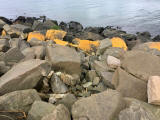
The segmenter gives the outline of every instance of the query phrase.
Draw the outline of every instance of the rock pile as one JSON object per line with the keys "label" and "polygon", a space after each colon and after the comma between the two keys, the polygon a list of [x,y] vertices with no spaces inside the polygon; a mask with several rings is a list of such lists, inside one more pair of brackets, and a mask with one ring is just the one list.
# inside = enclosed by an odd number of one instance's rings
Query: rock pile
{"label": "rock pile", "polygon": [[141,33],[137,33],[137,35],[128,34],[124,31],[110,27],[92,27],[84,28],[80,23],[72,21],[68,23],[61,22],[59,26],[57,21],[53,20],[49,20],[45,17],[37,18],[19,16],[16,20],[12,21],[0,16],[0,120],[83,120],[160,120],[160,57],[160,43],[157,41],[159,37],[155,37],[151,42],[151,37],[148,32]]}

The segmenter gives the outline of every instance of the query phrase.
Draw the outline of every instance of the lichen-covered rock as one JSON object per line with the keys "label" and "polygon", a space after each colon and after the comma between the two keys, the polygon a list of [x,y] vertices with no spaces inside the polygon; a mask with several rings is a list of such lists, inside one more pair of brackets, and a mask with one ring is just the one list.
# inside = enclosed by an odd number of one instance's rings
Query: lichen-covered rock
{"label": "lichen-covered rock", "polygon": [[18,90],[30,89],[35,87],[39,81],[43,76],[47,76],[50,71],[50,65],[45,61],[44,60],[32,59],[27,61],[21,62],[18,64],[14,66],[5,74],[0,78],[0,95],[4,95],[3,94]]}
{"label": "lichen-covered rock", "polygon": [[39,32],[30,32],[28,36],[27,42],[28,41],[29,41],[33,38],[35,38],[39,40],[44,41],[45,40],[45,36]]}
{"label": "lichen-covered rock", "polygon": [[46,39],[52,40],[56,39],[63,40],[63,39],[66,34],[66,32],[61,30],[57,30],[51,29],[52,30],[48,30],[46,34]]}

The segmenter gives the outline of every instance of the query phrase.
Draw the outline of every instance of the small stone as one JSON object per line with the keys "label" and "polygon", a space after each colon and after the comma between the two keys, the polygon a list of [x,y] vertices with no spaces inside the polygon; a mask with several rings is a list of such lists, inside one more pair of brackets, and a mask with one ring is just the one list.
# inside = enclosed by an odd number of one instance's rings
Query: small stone
{"label": "small stone", "polygon": [[120,60],[112,56],[108,56],[107,58],[107,62],[108,66],[114,69],[115,68],[119,67],[121,64]]}
{"label": "small stone", "polygon": [[93,81],[93,85],[98,85],[100,81],[100,78],[99,77],[95,77]]}
{"label": "small stone", "polygon": [[87,88],[93,84],[92,82],[88,82],[82,85],[84,86],[82,87]]}

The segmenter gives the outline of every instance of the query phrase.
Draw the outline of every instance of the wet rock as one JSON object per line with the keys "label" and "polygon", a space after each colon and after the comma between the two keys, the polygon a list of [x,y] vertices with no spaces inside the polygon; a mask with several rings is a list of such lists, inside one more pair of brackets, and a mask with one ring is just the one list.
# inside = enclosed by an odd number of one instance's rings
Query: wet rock
{"label": "wet rock", "polygon": [[94,120],[105,120],[103,119],[111,120],[116,119],[120,111],[124,108],[125,104],[123,99],[121,95],[118,92],[111,90],[96,94],[95,94],[89,97],[80,99],[81,100],[76,101],[72,107],[72,114],[73,120],[75,120],[85,116],[86,117],[89,119]]}
{"label": "wet rock", "polygon": [[51,88],[54,94],[55,93],[59,94],[62,93],[66,93],[68,90],[67,86],[64,84],[56,74],[54,74],[51,79],[50,84],[51,84]]}
{"label": "wet rock", "polygon": [[35,38],[32,38],[32,39],[28,41],[31,46],[34,46],[45,45],[45,41],[39,40]]}
{"label": "wet rock", "polygon": [[100,72],[100,76],[104,84],[108,87],[113,88],[112,82],[113,72]]}
{"label": "wet rock", "polygon": [[55,110],[51,113],[43,117],[42,120],[65,120],[63,119],[67,120],[71,120],[70,114],[69,110],[63,105],[61,104],[57,106],[56,106]]}
{"label": "wet rock", "polygon": [[6,66],[5,62],[4,61],[0,61],[0,75],[2,75],[7,72],[10,68],[11,67]]}
{"label": "wet rock", "polygon": [[74,32],[81,32],[83,30],[83,26],[79,23],[74,21],[72,21],[68,23],[69,27],[69,31]]}
{"label": "wet rock", "polygon": [[108,56],[107,58],[107,62],[108,66],[114,69],[121,66],[121,61],[118,59],[112,56]]}
{"label": "wet rock", "polygon": [[45,116],[53,112],[56,108],[54,105],[46,102],[39,101],[35,101],[32,105],[32,106],[28,114],[27,119],[28,120],[40,120]]}
{"label": "wet rock", "polygon": [[0,52],[5,52],[10,48],[9,41],[6,39],[0,39]]}
{"label": "wet rock", "polygon": [[[53,46],[48,46],[46,50],[47,59],[52,63],[52,66],[55,71],[59,71],[68,73],[69,74],[76,74],[80,75],[81,74],[81,70],[80,66],[81,62],[80,59],[80,55],[73,49],[65,46],[55,45]],[[56,55],[55,53],[56,51]]]}
{"label": "wet rock", "polygon": [[151,76],[156,75],[160,75],[160,58],[157,56],[147,53],[148,52],[138,51],[133,50],[128,52],[124,55],[124,57],[122,61],[122,67],[129,73],[143,80],[148,81],[150,75]]}
{"label": "wet rock", "polygon": [[160,85],[159,87],[160,81],[160,76],[151,76],[148,81],[147,89],[148,97],[148,103],[155,104],[156,105],[160,105],[160,91],[159,93],[160,89]]}
{"label": "wet rock", "polygon": [[16,63],[17,63],[24,58],[24,56],[18,48],[12,48],[10,49],[5,53],[1,55],[0,60],[5,62],[7,65],[12,65]]}
{"label": "wet rock", "polygon": [[123,96],[128,97],[135,98],[143,101],[147,101],[147,84],[146,82],[139,79],[135,77],[130,74],[129,74],[125,71],[120,68],[118,68],[114,74],[112,81],[112,83],[118,92],[119,90],[120,94],[121,92]]}
{"label": "wet rock", "polygon": [[0,95],[10,92],[18,90],[22,90],[27,89],[34,88],[37,84],[42,78],[43,76],[47,76],[50,71],[50,65],[45,61],[43,60],[33,59],[31,60],[27,60],[29,61],[22,62],[14,66],[5,74],[0,78]]}
{"label": "wet rock", "polygon": [[159,110],[160,112],[160,107],[158,106],[151,105],[141,101],[131,98],[125,98],[126,104],[127,109],[126,109],[119,113],[121,114],[119,116],[120,120],[142,120],[140,119],[149,120],[160,120],[160,116],[159,112],[160,114]]}
{"label": "wet rock", "polygon": [[84,31],[89,32],[96,33],[97,34],[101,34],[103,32],[104,28],[102,27],[86,27],[84,30]]}
{"label": "wet rock", "polygon": [[27,48],[30,47],[29,43],[24,40],[23,40],[19,38],[12,38],[14,39],[10,39],[9,42],[9,43],[12,48],[16,47],[20,49],[22,51]]}
{"label": "wet rock", "polygon": [[6,111],[19,111],[28,112],[31,107],[31,105],[32,105],[34,101],[39,101],[41,100],[36,90],[32,89],[28,89],[28,90],[15,91],[4,95],[2,96],[0,96],[0,110],[3,111],[1,110]]}
{"label": "wet rock", "polygon": [[100,41],[100,43],[99,48],[98,46],[97,54],[102,55],[105,51],[107,48],[112,47],[112,41],[111,43],[110,39],[107,38]]}

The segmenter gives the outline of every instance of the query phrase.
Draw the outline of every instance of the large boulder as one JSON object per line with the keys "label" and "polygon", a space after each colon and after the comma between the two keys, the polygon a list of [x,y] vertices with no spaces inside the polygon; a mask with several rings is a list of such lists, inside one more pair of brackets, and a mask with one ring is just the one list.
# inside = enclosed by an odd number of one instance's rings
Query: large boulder
{"label": "large boulder", "polygon": [[125,98],[126,104],[126,106],[127,108],[121,111],[119,115],[119,120],[160,120],[160,107],[158,106],[151,105],[141,101],[131,98]]}
{"label": "large boulder", "polygon": [[34,101],[39,101],[41,100],[39,96],[37,91],[33,89],[29,89],[27,90],[16,91],[9,93],[8,93],[2,96],[0,96],[0,110],[3,111],[1,110],[6,111],[19,111],[28,112],[30,110],[31,106],[32,105]]}
{"label": "large boulder", "polygon": [[73,48],[66,47],[66,46],[55,45],[53,46],[48,46],[46,50],[47,59],[51,62],[53,69],[57,71],[63,71],[69,74],[79,74],[80,76],[81,70],[81,66],[80,68],[81,63],[80,56]]}
{"label": "large boulder", "polygon": [[148,52],[139,51],[131,50],[133,51],[126,52],[122,61],[122,66],[126,71],[135,76],[138,78],[139,78],[145,81],[148,81],[149,77],[149,76],[160,75],[160,58],[157,56],[147,53]]}
{"label": "large boulder", "polygon": [[148,97],[148,103],[155,104],[156,105],[160,105],[160,85],[159,87],[160,83],[160,76],[151,76],[148,81],[147,89]]}
{"label": "large boulder", "polygon": [[6,66],[5,62],[4,61],[0,61],[0,75],[2,75],[8,71],[10,67]]}
{"label": "large boulder", "polygon": [[42,120],[65,120],[63,119],[67,120],[71,120],[70,113],[68,109],[62,104],[61,104],[57,106],[56,106],[55,110],[50,114],[47,115],[42,118]]}
{"label": "large boulder", "polygon": [[81,32],[83,30],[83,26],[79,23],[74,21],[72,21],[68,23],[69,27],[69,31],[74,32]]}
{"label": "large boulder", "polygon": [[35,101],[32,105],[31,109],[30,110],[27,117],[27,120],[40,120],[45,116],[51,113],[55,110],[56,107],[52,104],[45,102],[39,101]]}
{"label": "large boulder", "polygon": [[120,68],[118,68],[114,74],[113,76],[112,83],[118,92],[119,90],[120,94],[121,92],[123,96],[128,97],[135,98],[143,101],[147,101],[147,84],[146,82],[139,79],[133,76]]}
{"label": "large boulder", "polygon": [[10,48],[9,41],[6,39],[0,39],[0,52],[5,52]]}
{"label": "large boulder", "polygon": [[73,106],[72,107],[72,114],[73,120],[82,119],[83,117],[87,120],[112,120],[116,119],[119,113],[125,106],[124,100],[123,99],[121,95],[117,92],[112,90],[110,90],[97,94],[93,95],[87,98],[83,98],[75,102]]}
{"label": "large boulder", "polygon": [[47,76],[50,71],[50,65],[45,61],[43,60],[34,59],[26,61],[25,61],[18,64],[14,66],[5,74],[0,78],[0,95],[10,92],[18,90],[22,90],[27,89],[34,88],[43,76]]}

